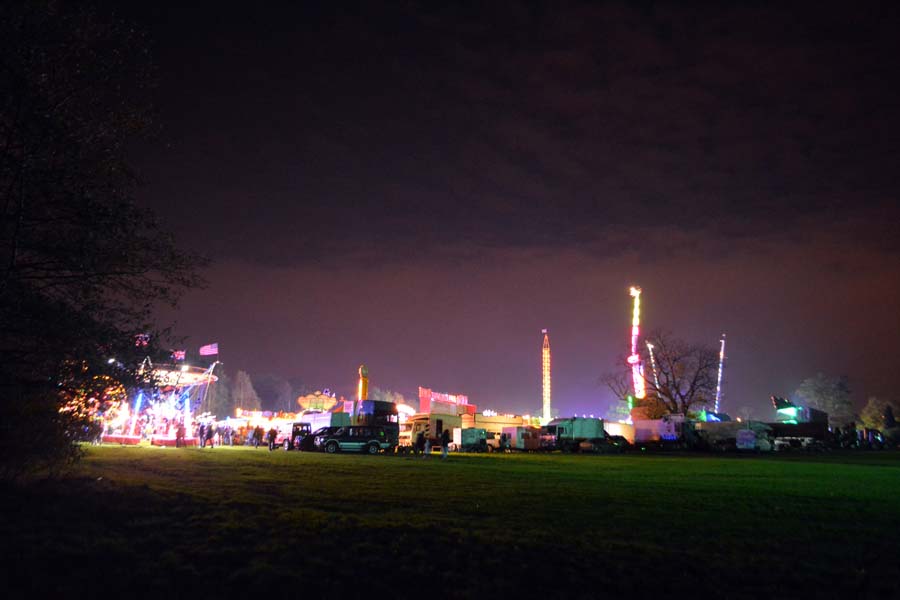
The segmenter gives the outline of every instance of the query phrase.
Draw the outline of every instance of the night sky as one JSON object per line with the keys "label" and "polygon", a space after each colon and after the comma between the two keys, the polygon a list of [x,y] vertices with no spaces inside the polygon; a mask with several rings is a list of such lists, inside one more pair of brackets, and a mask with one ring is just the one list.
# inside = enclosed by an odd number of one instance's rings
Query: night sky
{"label": "night sky", "polygon": [[898,14],[892,3],[733,3],[565,3],[471,2],[435,9],[428,3],[405,2],[349,8],[331,3],[242,4],[161,3],[116,10],[148,33],[159,80],[154,96],[159,134],[134,149],[133,161],[145,182],[139,200],[153,207],[182,244],[210,255],[209,288],[188,294],[177,312],[164,312],[195,353],[198,345],[218,341],[226,368],[298,378],[310,386],[352,394],[358,364],[369,365],[372,385],[413,395],[417,386],[467,394],[479,407],[530,413],[539,409],[541,328],[550,328],[554,406],[564,413],[602,413],[613,397],[597,381],[629,350],[630,284],[643,286],[646,329],[663,328],[682,338],[716,345],[722,331],[729,335],[724,410],[747,406],[769,418],[769,394],[788,394],[815,372],[849,376],[857,405],[873,394],[895,397],[896,344],[900,343],[900,131]]}

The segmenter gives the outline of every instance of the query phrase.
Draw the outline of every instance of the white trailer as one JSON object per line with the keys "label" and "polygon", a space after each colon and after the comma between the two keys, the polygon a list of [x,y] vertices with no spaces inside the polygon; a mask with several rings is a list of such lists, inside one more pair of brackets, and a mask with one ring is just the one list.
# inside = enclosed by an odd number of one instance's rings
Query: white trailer
{"label": "white trailer", "polygon": [[503,427],[503,434],[506,435],[507,447],[512,450],[525,451],[536,451],[541,449],[541,433],[540,428],[523,426],[518,427]]}
{"label": "white trailer", "polygon": [[635,443],[666,442],[680,442],[683,438],[682,429],[685,419],[683,415],[667,415],[660,419],[646,420],[634,420]]}
{"label": "white trailer", "polygon": [[633,444],[635,440],[635,429],[633,424],[631,424],[615,421],[604,421],[604,429],[608,437],[611,436],[620,436],[626,439],[631,444]]}

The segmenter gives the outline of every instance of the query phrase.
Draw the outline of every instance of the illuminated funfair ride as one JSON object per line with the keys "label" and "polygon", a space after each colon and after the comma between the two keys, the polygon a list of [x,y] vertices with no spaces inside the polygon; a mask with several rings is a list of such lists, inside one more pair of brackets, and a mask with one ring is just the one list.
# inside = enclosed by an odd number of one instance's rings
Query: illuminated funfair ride
{"label": "illuminated funfair ride", "polygon": [[643,399],[646,395],[645,385],[642,360],[638,352],[638,345],[640,333],[640,302],[641,288],[633,285],[630,289],[630,294],[633,298],[633,301],[630,354],[627,360],[628,364],[631,365],[634,394],[635,399]]}
{"label": "illuminated funfair ride", "polygon": [[726,335],[723,332],[720,342],[720,348],[718,368],[714,411],[717,415],[720,410],[720,403],[722,395],[722,381],[724,368]]}
{"label": "illuminated funfair ride", "polygon": [[654,346],[650,341],[647,341],[646,344],[648,350],[654,381],[655,390],[659,391],[660,387],[658,373],[655,357],[653,352]]}
{"label": "illuminated funfair ride", "polygon": [[213,373],[218,361],[206,368],[183,365],[154,365],[146,358],[139,372],[148,372],[148,384],[135,390],[131,399],[125,397],[107,410],[102,419],[103,431],[102,441],[125,444],[137,444],[143,439],[150,439],[154,445],[175,445],[180,428],[186,445],[196,444],[193,434],[194,412],[208,395],[209,386],[218,379]]}
{"label": "illuminated funfair ride", "polygon": [[368,399],[369,371],[365,365],[360,365],[358,371],[359,377],[358,381],[357,402],[362,402]]}
{"label": "illuminated funfair ride", "polygon": [[542,332],[543,336],[542,353],[542,413],[541,422],[545,424],[549,423],[552,418],[551,409],[551,354],[548,330],[543,328]]}

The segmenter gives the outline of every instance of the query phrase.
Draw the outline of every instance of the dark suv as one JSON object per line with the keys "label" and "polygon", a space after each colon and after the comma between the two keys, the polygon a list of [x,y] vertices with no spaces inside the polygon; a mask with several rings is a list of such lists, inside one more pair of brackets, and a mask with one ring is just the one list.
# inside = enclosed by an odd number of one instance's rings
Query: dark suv
{"label": "dark suv", "polygon": [[386,433],[384,428],[380,426],[362,425],[358,426],[348,426],[333,428],[329,431],[316,432],[313,443],[317,449],[330,453],[335,453],[341,451],[350,451],[365,452],[369,454],[376,454],[384,450],[391,450],[394,445]]}
{"label": "dark suv", "polygon": [[339,428],[331,425],[330,426],[322,427],[314,431],[310,434],[302,438],[300,443],[297,449],[304,451],[313,451],[319,449],[316,443],[317,437],[322,436],[330,435]]}
{"label": "dark suv", "polygon": [[284,436],[283,441],[284,450],[309,450],[309,442],[304,444],[305,440],[311,436],[311,427],[310,423],[296,422],[292,424],[292,430],[290,436]]}

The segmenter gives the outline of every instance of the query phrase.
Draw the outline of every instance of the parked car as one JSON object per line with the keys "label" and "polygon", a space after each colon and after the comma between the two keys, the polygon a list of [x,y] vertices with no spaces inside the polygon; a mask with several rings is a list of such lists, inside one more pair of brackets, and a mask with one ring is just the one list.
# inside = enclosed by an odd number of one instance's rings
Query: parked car
{"label": "parked car", "polygon": [[295,449],[300,450],[308,450],[313,449],[310,447],[304,447],[304,442],[311,434],[311,427],[309,423],[301,422],[294,422],[292,426],[290,437],[285,436],[283,439],[283,446],[286,451]]}
{"label": "parked car", "polygon": [[321,427],[310,434],[302,438],[300,443],[297,449],[304,451],[313,451],[319,449],[316,444],[316,440],[321,436],[327,436],[332,434],[340,427],[334,426],[328,426],[324,427]]}
{"label": "parked car", "polygon": [[620,452],[618,453],[624,452],[630,449],[631,445],[626,438],[620,435],[609,435],[605,437],[606,451],[613,453]]}
{"label": "parked car", "polygon": [[369,454],[375,454],[387,450],[392,450],[394,445],[385,431],[384,427],[366,425],[362,426],[348,426],[333,428],[325,428],[329,431],[318,431],[313,435],[315,448],[330,453],[348,451],[365,452]]}

